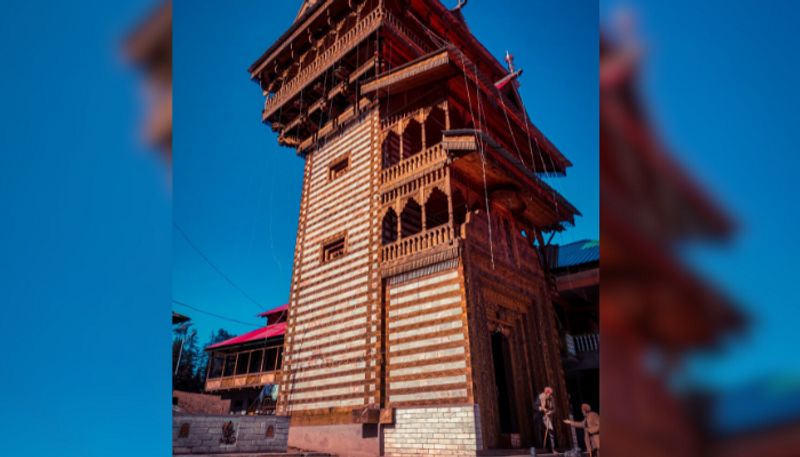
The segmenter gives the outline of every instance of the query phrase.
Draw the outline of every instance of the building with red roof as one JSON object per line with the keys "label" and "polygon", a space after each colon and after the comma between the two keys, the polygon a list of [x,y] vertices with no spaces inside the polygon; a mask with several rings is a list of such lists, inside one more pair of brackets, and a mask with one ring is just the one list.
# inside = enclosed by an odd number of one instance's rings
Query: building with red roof
{"label": "building with red roof", "polygon": [[282,362],[284,336],[286,328],[287,305],[282,305],[258,315],[266,319],[266,325],[250,332],[216,343],[205,348],[209,355],[209,361],[205,387],[206,392],[213,393],[230,400],[230,411],[234,413],[246,412],[268,414],[274,411],[274,402],[271,394],[276,385]]}

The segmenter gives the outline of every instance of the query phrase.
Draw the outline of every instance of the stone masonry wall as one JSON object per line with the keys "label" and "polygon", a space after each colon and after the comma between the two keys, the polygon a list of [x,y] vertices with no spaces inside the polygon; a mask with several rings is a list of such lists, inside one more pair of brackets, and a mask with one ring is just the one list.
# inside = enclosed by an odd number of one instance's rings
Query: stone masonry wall
{"label": "stone masonry wall", "polygon": [[[173,455],[251,452],[286,452],[288,439],[289,418],[285,416],[243,416],[221,415],[195,415],[173,414]],[[223,426],[230,421],[234,424],[233,441],[230,445],[222,442],[223,434]]]}
{"label": "stone masonry wall", "polygon": [[478,405],[408,408],[398,408],[395,412],[395,426],[383,428],[385,456],[390,457],[430,456],[473,457],[482,446]]}
{"label": "stone masonry wall", "polygon": [[231,401],[222,399],[219,395],[212,395],[186,392],[173,390],[173,402],[177,401],[176,406],[180,407],[181,412],[192,414],[227,414],[230,410]]}

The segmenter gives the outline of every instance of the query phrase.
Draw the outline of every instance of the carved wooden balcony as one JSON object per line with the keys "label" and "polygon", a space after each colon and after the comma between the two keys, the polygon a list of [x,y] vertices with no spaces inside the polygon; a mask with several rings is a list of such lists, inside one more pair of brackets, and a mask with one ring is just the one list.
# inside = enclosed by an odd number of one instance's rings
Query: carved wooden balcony
{"label": "carved wooden balcony", "polygon": [[451,243],[453,239],[451,227],[447,224],[445,224],[396,241],[390,244],[383,246],[381,250],[381,258],[382,262],[391,262],[399,259],[416,255],[432,248]]}
{"label": "carved wooden balcony", "polygon": [[420,188],[442,184],[443,186],[447,176],[447,169],[444,166],[440,167],[429,167],[425,169],[419,169],[416,173],[409,175],[408,179],[397,180],[390,184],[382,187],[381,196],[381,203],[386,204],[412,195],[418,192]]}
{"label": "carved wooden balcony", "polygon": [[376,8],[368,14],[329,47],[318,55],[310,64],[302,69],[295,77],[284,84],[274,95],[266,99],[262,119],[266,120],[276,112],[282,105],[295,96],[310,82],[322,75],[331,63],[341,58],[381,25],[381,20],[385,13],[382,8]]}
{"label": "carved wooden balcony", "polygon": [[440,142],[435,145],[428,148],[422,152],[402,160],[396,164],[386,169],[381,172],[381,186],[389,186],[410,178],[422,171],[442,164],[446,161],[447,157],[446,153]]}

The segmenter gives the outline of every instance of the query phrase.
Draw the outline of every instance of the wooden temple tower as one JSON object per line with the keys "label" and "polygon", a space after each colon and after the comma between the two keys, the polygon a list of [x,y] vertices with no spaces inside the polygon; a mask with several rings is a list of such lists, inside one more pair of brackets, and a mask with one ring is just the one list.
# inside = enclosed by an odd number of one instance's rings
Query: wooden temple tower
{"label": "wooden temple tower", "polygon": [[[541,444],[532,424],[535,396],[547,385],[554,387],[559,411],[566,412],[568,404],[551,296],[554,287],[539,249],[547,234],[572,221],[577,210],[538,177],[544,173],[563,175],[570,163],[529,120],[517,91],[519,72],[498,62],[469,31],[459,5],[450,10],[436,0],[305,0],[294,23],[248,70],[266,97],[262,118],[278,135],[279,144],[293,148],[306,161],[277,413],[291,415],[290,445],[345,455],[474,455],[478,449]],[[560,445],[568,448],[568,429],[559,428]]]}

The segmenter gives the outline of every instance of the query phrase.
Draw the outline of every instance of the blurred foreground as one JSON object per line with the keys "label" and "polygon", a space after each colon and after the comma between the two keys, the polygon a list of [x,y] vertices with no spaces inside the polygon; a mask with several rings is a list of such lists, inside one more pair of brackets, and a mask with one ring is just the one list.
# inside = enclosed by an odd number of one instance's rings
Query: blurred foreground
{"label": "blurred foreground", "polygon": [[[717,351],[748,332],[753,324],[733,297],[711,285],[682,259],[683,248],[703,241],[717,243],[736,236],[732,219],[725,208],[710,198],[699,183],[688,176],[659,139],[641,95],[642,48],[633,33],[633,15],[622,9],[601,41],[600,85],[601,260],[601,397],[603,404],[604,454],[616,457],[651,456],[800,456],[800,385],[794,383],[776,394],[769,384],[755,382],[752,386],[723,391],[708,384],[675,381],[686,379],[686,362],[700,352]],[[786,359],[787,373],[796,366],[796,357]],[[763,313],[777,311],[762,307]]]}

